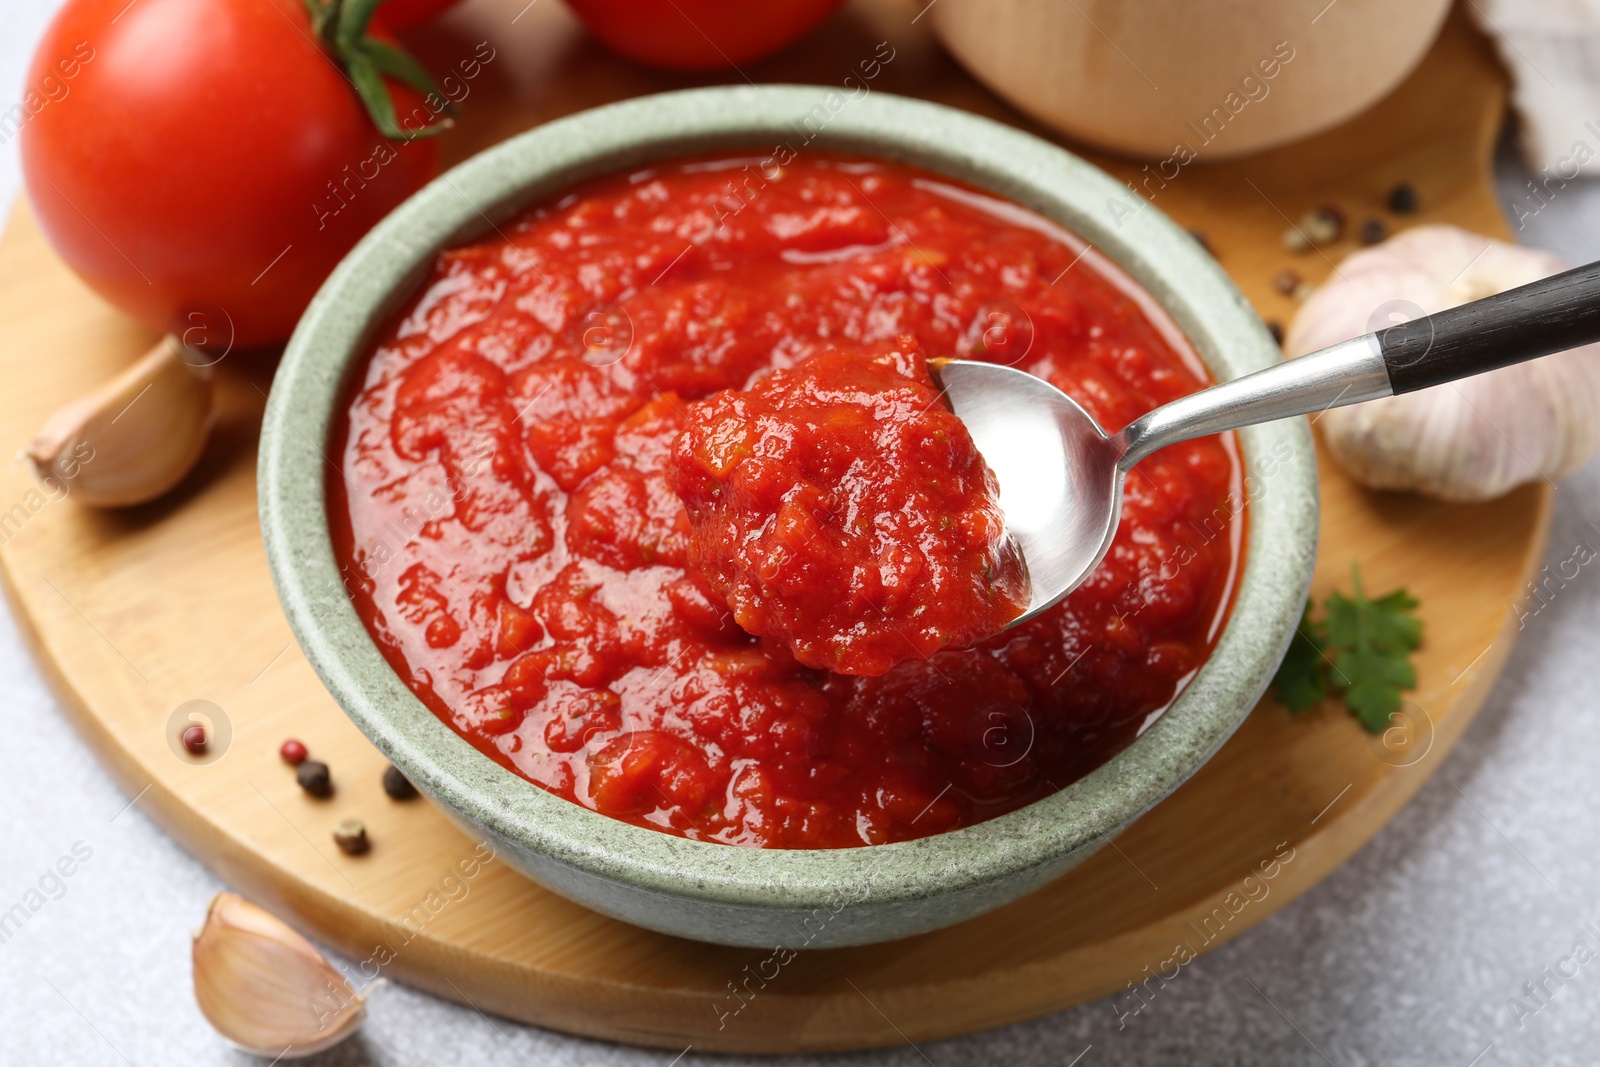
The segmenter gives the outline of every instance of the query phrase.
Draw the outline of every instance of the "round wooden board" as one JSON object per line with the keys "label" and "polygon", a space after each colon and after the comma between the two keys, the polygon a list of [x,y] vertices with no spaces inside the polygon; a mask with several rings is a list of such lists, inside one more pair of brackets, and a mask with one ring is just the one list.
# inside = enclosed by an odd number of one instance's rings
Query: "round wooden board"
{"label": "round wooden board", "polygon": [[[650,933],[597,915],[546,892],[494,861],[468,880],[457,869],[475,845],[426,803],[395,804],[379,790],[383,761],[326,694],[294,643],[270,586],[255,517],[255,440],[272,366],[234,357],[220,373],[221,421],[203,467],[169,500],[125,513],[104,514],[43,496],[22,463],[0,474],[0,560],[17,615],[80,729],[138,803],[230,884],[358,960],[383,959],[382,973],[483,1010],[566,1031],[675,1049],[784,1051],[894,1045],[1001,1025],[1103,995],[1168,964],[1180,943],[1197,952],[1237,935],[1311,887],[1381,829],[1442,761],[1488,693],[1516,633],[1512,606],[1542,558],[1553,490],[1533,485],[1491,504],[1458,507],[1363,491],[1324,463],[1322,546],[1315,593],[1346,586],[1355,559],[1372,591],[1404,585],[1420,598],[1428,633],[1412,703],[1419,741],[1389,752],[1335,707],[1296,720],[1266,701],[1199,775],[1078,870],[1025,900],[952,929],[885,945],[801,954],[772,978],[766,952],[715,947]],[[1238,163],[1190,166],[1156,200],[1161,209],[1206,232],[1220,259],[1268,318],[1288,319],[1292,306],[1269,282],[1292,259],[1278,243],[1287,218],[1330,200],[1360,220],[1402,179],[1419,188],[1423,221],[1449,221],[1498,237],[1506,232],[1487,173],[1505,85],[1485,43],[1457,16],[1422,67],[1394,95],[1353,122],[1308,142]],[[581,36],[559,4],[477,0],[413,40],[427,62],[443,70],[487,38],[499,52],[472,84],[466,120],[448,143],[455,159],[558,113],[685,83],[618,63]],[[25,208],[16,210],[0,250],[0,315],[9,341],[0,354],[0,446],[14,454],[53,408],[140,354],[153,340],[96,299],[55,259]],[[851,5],[807,43],[747,73],[760,79],[834,85],[886,38],[896,50],[873,89],[920,95],[1028,125],[952,65],[914,18],[919,5],[884,0]],[[200,765],[173,752],[167,734],[173,710],[191,699],[214,702],[232,727],[222,757]],[[327,802],[308,799],[275,752],[292,735],[332,765],[339,791]],[[375,848],[363,858],[338,853],[328,831],[347,814],[366,820]],[[1348,240],[1326,253],[1293,258],[1292,265],[1314,283],[1353,245]],[[1266,881],[1243,883],[1265,861],[1291,854]],[[732,986],[759,991],[746,1003],[729,994]]]}

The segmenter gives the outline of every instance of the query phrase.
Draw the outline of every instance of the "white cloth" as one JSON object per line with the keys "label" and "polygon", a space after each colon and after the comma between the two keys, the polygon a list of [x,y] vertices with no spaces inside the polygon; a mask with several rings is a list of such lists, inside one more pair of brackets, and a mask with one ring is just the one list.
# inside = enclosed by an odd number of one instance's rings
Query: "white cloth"
{"label": "white cloth", "polygon": [[1513,76],[1512,102],[1520,121],[1520,147],[1528,164],[1552,193],[1562,179],[1600,175],[1600,0],[1470,0],[1468,8],[1495,41],[1501,57]]}

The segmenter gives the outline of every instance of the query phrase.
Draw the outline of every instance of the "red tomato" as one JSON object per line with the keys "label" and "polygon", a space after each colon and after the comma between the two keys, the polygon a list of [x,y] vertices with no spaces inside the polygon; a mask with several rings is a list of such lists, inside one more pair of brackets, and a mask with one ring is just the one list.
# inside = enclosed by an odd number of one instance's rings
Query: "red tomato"
{"label": "red tomato", "polygon": [[[32,205],[48,237],[69,265],[100,295],[152,329],[203,332],[199,340],[248,346],[284,340],[324,277],[363,233],[438,171],[437,149],[430,140],[399,142],[380,136],[342,70],[315,44],[304,3],[293,0],[68,0],[44,36],[28,76],[30,118],[22,128],[22,163]],[[411,115],[422,99],[406,88],[391,94],[401,117]]]}
{"label": "red tomato", "polygon": [[384,0],[377,12],[377,17],[387,27],[393,30],[401,30],[435,18],[460,0]]}
{"label": "red tomato", "polygon": [[568,4],[596,37],[619,54],[649,66],[673,70],[700,71],[729,68],[765,57],[806,35],[840,4],[839,0],[597,0],[568,0]]}

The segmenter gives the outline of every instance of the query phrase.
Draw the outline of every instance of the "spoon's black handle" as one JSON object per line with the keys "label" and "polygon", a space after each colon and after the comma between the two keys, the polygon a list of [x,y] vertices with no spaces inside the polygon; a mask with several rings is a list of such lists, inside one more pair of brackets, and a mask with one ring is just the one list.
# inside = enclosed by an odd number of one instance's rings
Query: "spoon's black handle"
{"label": "spoon's black handle", "polygon": [[1381,330],[1377,334],[1394,393],[1403,393],[1451,381],[1600,340],[1600,265],[1597,261],[1503,293]]}

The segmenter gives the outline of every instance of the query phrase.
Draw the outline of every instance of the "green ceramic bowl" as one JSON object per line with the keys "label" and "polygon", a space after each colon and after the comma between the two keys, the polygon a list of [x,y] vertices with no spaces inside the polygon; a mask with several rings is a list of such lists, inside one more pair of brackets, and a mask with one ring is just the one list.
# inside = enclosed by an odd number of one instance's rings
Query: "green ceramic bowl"
{"label": "green ceramic bowl", "polygon": [[1245,299],[1189,235],[1139,199],[1128,187],[1061,149],[1015,129],[945,107],[879,94],[853,98],[819,87],[773,86],[695,90],[632,100],[547,124],[470,159],[426,187],[380,223],[335,269],[303,316],[277,374],[263,426],[259,474],[261,525],[277,591],[300,644],[330,692],[373,743],[471,834],[489,837],[507,861],[552,890],[606,914],[656,930],[723,944],[819,948],[889,940],[952,924],[1016,899],[1075,866],[1192,775],[1231,735],[1264,690],[1299,618],[1313,567],[1318,511],[1311,437],[1303,419],[1263,426],[1239,434],[1249,480],[1248,544],[1236,604],[1209,660],[1163,718],[1107,764],[1048,799],[979,825],[906,843],[841,850],[761,850],[687,841],[608,818],[541,790],[484,757],[432,714],[389,667],[353,609],[339,577],[325,515],[326,447],[345,385],[364,363],[368,340],[424,274],[438,250],[482,235],[492,225],[584,178],[662,158],[733,146],[837,150],[908,162],[985,189],[1035,209],[1088,239],[1148,290],[1187,334],[1218,380],[1274,363],[1279,353]]}

